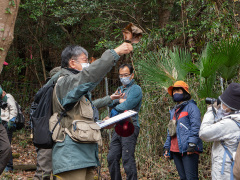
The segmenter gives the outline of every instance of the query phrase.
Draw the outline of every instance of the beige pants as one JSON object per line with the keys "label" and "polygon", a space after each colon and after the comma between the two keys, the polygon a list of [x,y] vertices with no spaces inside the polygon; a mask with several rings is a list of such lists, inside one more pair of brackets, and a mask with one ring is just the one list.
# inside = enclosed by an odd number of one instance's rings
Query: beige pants
{"label": "beige pants", "polygon": [[77,169],[79,170],[68,171],[54,175],[57,177],[57,180],[93,180],[94,178],[94,168],[90,167],[92,168]]}

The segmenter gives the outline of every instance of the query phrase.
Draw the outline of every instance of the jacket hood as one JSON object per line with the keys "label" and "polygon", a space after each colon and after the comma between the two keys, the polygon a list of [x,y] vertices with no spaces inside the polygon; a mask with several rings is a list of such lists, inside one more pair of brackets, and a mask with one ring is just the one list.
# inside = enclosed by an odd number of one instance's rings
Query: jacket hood
{"label": "jacket hood", "polygon": [[240,123],[240,112],[236,113],[238,114],[231,114],[222,118],[223,119],[228,119],[228,118],[238,122]]}

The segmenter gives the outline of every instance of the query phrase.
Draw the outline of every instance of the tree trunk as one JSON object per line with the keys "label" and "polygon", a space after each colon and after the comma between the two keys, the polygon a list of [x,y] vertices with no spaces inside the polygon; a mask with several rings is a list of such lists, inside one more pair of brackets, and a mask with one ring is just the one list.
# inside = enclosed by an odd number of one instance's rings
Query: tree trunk
{"label": "tree trunk", "polygon": [[[173,6],[174,2],[173,0],[163,1],[165,0],[158,0],[158,4],[159,6],[158,10],[159,22],[158,21],[160,29],[166,28],[165,27],[169,22],[170,17],[171,13],[171,10]],[[161,44],[163,44],[164,46],[165,42],[164,38],[163,36],[160,40]]]}
{"label": "tree trunk", "polygon": [[159,24],[160,28],[165,28],[166,24],[170,23],[169,22],[169,19],[171,14],[171,10],[173,6],[174,2],[173,0],[164,1],[162,0],[158,0],[159,7],[158,12],[159,20]]}
{"label": "tree trunk", "polygon": [[3,63],[5,60],[6,56],[14,37],[14,28],[17,15],[19,7],[20,1],[21,0],[10,0],[12,1],[6,0],[0,0],[0,69],[2,69]]}

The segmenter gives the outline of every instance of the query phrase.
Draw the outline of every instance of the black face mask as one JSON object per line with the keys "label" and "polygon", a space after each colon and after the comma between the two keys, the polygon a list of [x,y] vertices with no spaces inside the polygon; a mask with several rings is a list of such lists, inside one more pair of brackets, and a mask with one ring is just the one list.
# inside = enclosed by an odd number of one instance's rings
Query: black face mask
{"label": "black face mask", "polygon": [[183,101],[184,97],[184,94],[176,93],[173,95],[173,100],[174,102],[178,102]]}

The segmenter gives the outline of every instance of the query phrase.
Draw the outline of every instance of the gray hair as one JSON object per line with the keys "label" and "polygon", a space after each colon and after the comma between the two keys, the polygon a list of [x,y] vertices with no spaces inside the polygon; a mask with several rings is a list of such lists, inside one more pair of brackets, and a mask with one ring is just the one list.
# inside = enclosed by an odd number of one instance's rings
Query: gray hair
{"label": "gray hair", "polygon": [[71,46],[67,46],[63,51],[61,55],[61,59],[62,59],[61,63],[61,67],[64,68],[64,67],[68,67],[69,63],[70,58],[71,59],[75,59],[75,61],[78,57],[79,56],[83,53],[88,57],[88,53],[87,50],[80,46],[76,45],[69,45]]}

